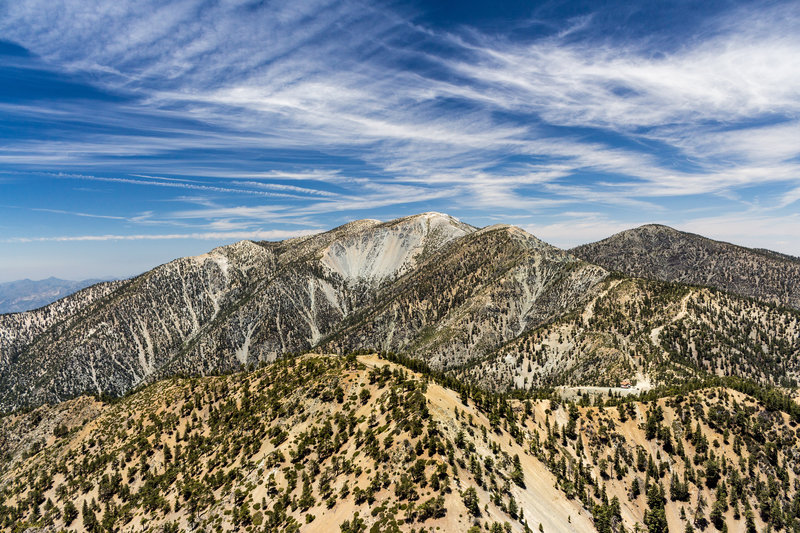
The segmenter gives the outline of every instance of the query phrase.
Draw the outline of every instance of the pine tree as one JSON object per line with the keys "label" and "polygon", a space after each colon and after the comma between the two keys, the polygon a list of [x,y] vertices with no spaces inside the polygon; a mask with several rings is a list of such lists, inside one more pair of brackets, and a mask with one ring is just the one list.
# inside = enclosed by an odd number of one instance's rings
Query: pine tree
{"label": "pine tree", "polygon": [[82,511],[83,522],[84,530],[91,533],[100,533],[101,529],[101,526],[93,510],[89,508],[87,501],[84,500]]}
{"label": "pine tree", "polygon": [[645,515],[645,523],[648,533],[668,533],[668,526],[665,513],[665,500],[662,487],[657,482],[649,487],[647,494],[647,502],[649,508]]}
{"label": "pine tree", "polygon": [[474,487],[470,487],[462,493],[462,498],[465,505],[467,509],[472,516],[479,517],[480,515],[479,500],[476,491]]}
{"label": "pine tree", "polygon": [[63,514],[64,524],[68,527],[78,516],[78,511],[73,502],[71,501],[67,501],[64,506],[63,510]]}

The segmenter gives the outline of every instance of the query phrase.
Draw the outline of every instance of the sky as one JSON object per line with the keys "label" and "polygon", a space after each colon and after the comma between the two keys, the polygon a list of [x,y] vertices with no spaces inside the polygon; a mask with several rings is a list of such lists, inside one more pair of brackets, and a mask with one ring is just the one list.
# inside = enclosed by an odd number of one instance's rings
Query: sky
{"label": "sky", "polygon": [[671,1],[666,2],[464,1],[397,2],[305,0],[282,2],[240,0],[182,1],[0,0],[0,281],[55,276],[71,279],[131,276],[180,256],[198,254],[241,239],[272,240],[319,232],[358,218],[389,219],[427,211],[442,211],[474,225],[512,223],[557,246],[570,247],[646,223],[661,223],[721,240],[800,255],[800,6],[799,2]]}

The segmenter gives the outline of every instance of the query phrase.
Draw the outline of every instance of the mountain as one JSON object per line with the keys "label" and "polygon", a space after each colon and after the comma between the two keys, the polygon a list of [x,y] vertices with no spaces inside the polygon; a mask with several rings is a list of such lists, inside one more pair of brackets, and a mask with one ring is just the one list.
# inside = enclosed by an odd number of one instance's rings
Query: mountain
{"label": "mountain", "polygon": [[162,380],[110,404],[85,397],[2,418],[0,433],[0,528],[7,531],[328,531],[612,532],[627,531],[799,531],[800,493],[797,482],[800,408],[781,412],[766,396],[720,387],[685,388],[661,397],[637,400],[530,398],[523,400],[489,394],[453,383],[423,368],[418,372],[375,356],[308,355],[288,358],[253,371],[215,377]]}
{"label": "mountain", "polygon": [[604,270],[584,262],[512,226],[498,225],[478,230],[464,236],[450,246],[420,262],[419,267],[381,287],[371,305],[347,317],[342,326],[323,344],[323,348],[343,353],[366,347],[375,347],[385,350],[411,353],[440,369],[455,367],[481,357],[531,328],[544,323],[578,306],[590,296],[599,282],[608,275]]}
{"label": "mountain", "polygon": [[80,290],[103,281],[98,279],[90,279],[78,281],[65,280],[53,277],[36,281],[29,279],[0,283],[0,314],[20,312],[39,308]]}
{"label": "mountain", "polygon": [[[341,353],[375,350],[405,354],[461,380],[497,391],[557,386],[606,387],[628,382],[638,391],[708,376],[736,376],[771,386],[795,387],[800,379],[800,312],[708,287],[661,282],[618,275],[546,243],[516,227],[501,224],[478,229],[441,213],[427,213],[391,221],[359,220],[317,235],[277,242],[240,242],[199,256],[178,259],[129,280],[98,284],[36,311],[0,316],[0,412],[62,401],[84,393],[119,396],[139,386],[175,375],[205,375],[238,370],[299,352]],[[677,231],[650,226],[641,232],[674,235]]]}
{"label": "mountain", "polygon": [[214,250],[202,256],[179,259],[127,281],[99,285],[30,314],[0,316],[0,411],[64,400],[82,393],[120,395],[136,386],[171,375],[216,373],[275,359],[282,355],[316,348],[341,352],[372,348],[415,354],[440,369],[460,365],[481,357],[524,332],[576,307],[608,273],[511,226],[493,226],[479,230],[440,213],[428,213],[383,223],[372,220],[357,221],[318,235],[279,242],[242,242]]}
{"label": "mountain", "polygon": [[606,239],[572,249],[571,253],[587,261],[600,265],[609,270],[622,272],[631,276],[644,277],[665,281],[710,286],[736,294],[794,308],[800,310],[800,259],[762,249],[751,249],[683,232],[661,225],[646,225],[616,234]]}
{"label": "mountain", "polygon": [[[697,237],[695,252],[680,233],[660,226],[632,229],[631,265],[666,263],[674,276],[696,274],[683,262],[700,265],[743,288],[633,276],[554,247],[511,225],[476,228],[441,213],[427,213],[391,221],[361,220],[315,235],[278,242],[241,242],[168,263],[132,279],[97,284],[34,311],[0,315],[0,431],[0,529],[4,531],[341,531],[597,532],[646,531],[800,531],[800,395],[800,311],[761,291],[790,275],[794,259],[763,251],[743,249]],[[736,273],[721,261],[734,261]]]}

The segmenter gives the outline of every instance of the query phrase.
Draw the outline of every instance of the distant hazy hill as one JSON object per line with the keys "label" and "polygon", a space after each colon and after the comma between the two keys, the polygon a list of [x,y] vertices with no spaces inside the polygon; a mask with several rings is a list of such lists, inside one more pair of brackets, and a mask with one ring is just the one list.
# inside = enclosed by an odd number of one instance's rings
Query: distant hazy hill
{"label": "distant hazy hill", "polygon": [[0,283],[0,314],[26,311],[39,308],[84,288],[106,280],[91,279],[76,281],[52,277],[42,280],[34,280],[26,279],[4,283]]}

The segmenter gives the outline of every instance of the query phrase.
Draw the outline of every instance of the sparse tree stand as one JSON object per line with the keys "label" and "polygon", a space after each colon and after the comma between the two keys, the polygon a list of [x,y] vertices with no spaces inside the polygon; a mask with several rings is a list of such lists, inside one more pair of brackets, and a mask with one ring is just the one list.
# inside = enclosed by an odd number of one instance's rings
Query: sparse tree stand
{"label": "sparse tree stand", "polygon": [[[212,531],[218,528],[260,531],[296,531],[302,522],[323,523],[329,510],[350,496],[362,515],[349,516],[344,529],[363,531],[362,522],[383,532],[398,522],[428,530],[427,520],[441,518],[449,511],[444,505],[450,479],[458,479],[461,491],[452,502],[480,532],[506,532],[513,522],[536,531],[538,520],[523,514],[516,486],[523,462],[538,460],[556,476],[556,489],[592,513],[595,528],[602,533],[621,532],[620,500],[605,493],[629,494],[631,507],[648,512],[642,524],[625,525],[628,531],[666,531],[665,510],[680,510],[680,531],[756,531],[756,522],[765,524],[758,531],[797,533],[800,499],[795,481],[797,425],[782,413],[772,411],[760,400],[726,388],[666,390],[639,400],[616,398],[604,408],[549,400],[504,395],[472,389],[469,409],[442,423],[426,407],[432,382],[442,378],[427,369],[423,380],[392,364],[372,369],[342,365],[346,358],[320,357],[278,362],[250,374],[161,383],[118,403],[132,414],[102,419],[102,429],[74,442],[75,430],[54,444],[82,451],[48,466],[37,447],[22,459],[26,475],[14,478],[11,488],[29,484],[23,501],[8,500],[10,489],[0,493],[0,529],[10,531],[22,520],[41,526],[53,519],[57,528],[113,531],[138,520],[137,527],[174,531],[177,523],[169,513],[182,511],[192,526]],[[524,439],[523,451],[505,449],[515,426]],[[256,502],[246,472],[263,483],[263,495]],[[625,440],[618,413],[626,412],[634,438]],[[350,440],[362,462],[358,466],[342,451]],[[578,439],[566,437],[567,420],[576,417]],[[150,399],[165,392],[173,399],[168,409]],[[541,417],[523,417],[523,406],[532,402]],[[359,392],[367,387],[371,394],[363,409]],[[190,474],[197,469],[209,472],[200,482]],[[504,512],[509,522],[483,519]],[[653,439],[645,442],[648,417]],[[64,471],[64,482],[52,480],[55,473]],[[605,478],[594,466],[605,462]],[[345,400],[338,404],[338,391],[343,390]],[[493,413],[495,430],[486,421]],[[733,522],[724,523],[730,508]],[[215,509],[204,516],[198,509]]]}
{"label": "sparse tree stand", "polygon": [[366,524],[364,519],[360,518],[358,512],[356,512],[351,520],[346,520],[341,524],[340,529],[341,533],[361,533],[367,530]]}
{"label": "sparse tree stand", "polygon": [[84,500],[82,509],[82,513],[83,526],[84,530],[90,533],[100,533],[102,530],[101,526],[93,510],[89,506],[86,500]]}

